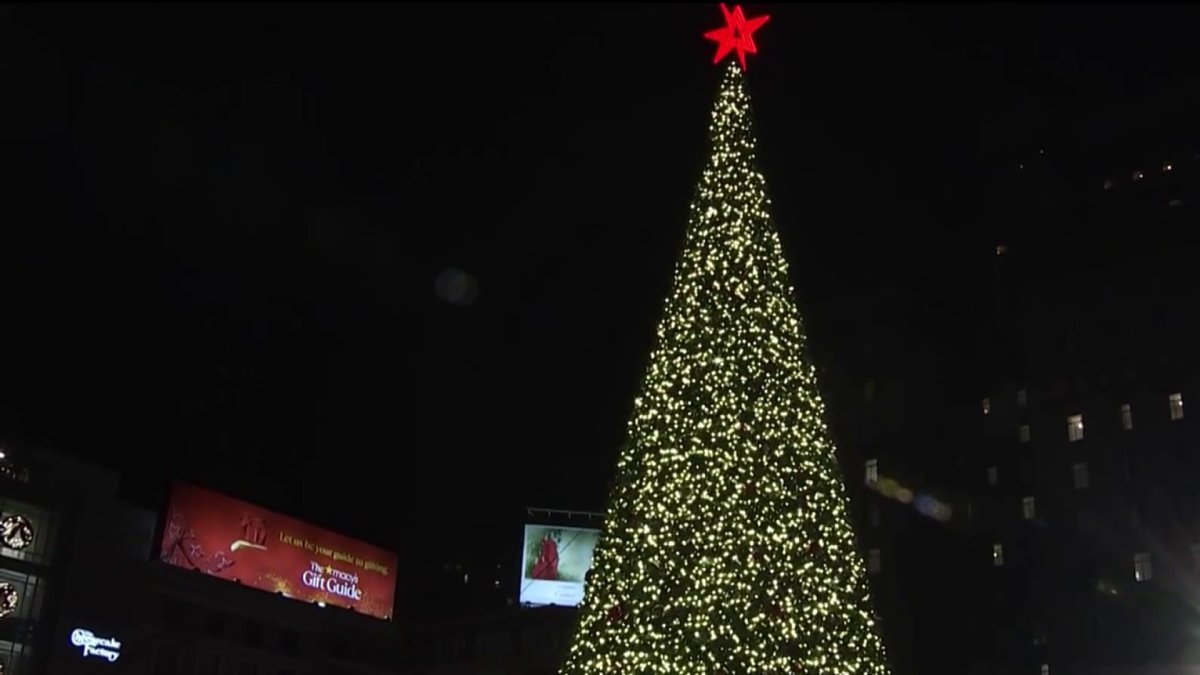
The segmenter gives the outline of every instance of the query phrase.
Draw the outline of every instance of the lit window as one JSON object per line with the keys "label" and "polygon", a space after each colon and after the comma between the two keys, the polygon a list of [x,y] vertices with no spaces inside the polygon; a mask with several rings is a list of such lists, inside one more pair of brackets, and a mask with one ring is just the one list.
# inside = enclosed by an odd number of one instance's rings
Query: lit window
{"label": "lit window", "polygon": [[881,571],[881,551],[877,548],[873,548],[868,551],[867,566],[868,573],[872,575],[878,575]]}
{"label": "lit window", "polygon": [[1144,173],[1140,170],[1135,170],[1132,175],[1132,179],[1135,181],[1138,181],[1144,178]]}
{"label": "lit window", "polygon": [[1182,393],[1174,393],[1169,396],[1169,402],[1170,420],[1178,420],[1183,418],[1183,408]]}
{"label": "lit window", "polygon": [[1022,515],[1024,519],[1029,520],[1034,519],[1036,515],[1035,502],[1035,498],[1032,496],[1027,496],[1022,499]]}
{"label": "lit window", "polygon": [[865,482],[869,484],[877,483],[878,479],[878,459],[870,459],[865,461]]}
{"label": "lit window", "polygon": [[1086,489],[1089,485],[1089,473],[1087,463],[1081,462],[1073,465],[1072,470],[1074,487],[1077,489]]}
{"label": "lit window", "polygon": [[981,402],[981,408],[984,415],[990,414],[990,398],[983,398]]}
{"label": "lit window", "polygon": [[1069,441],[1073,442],[1082,440],[1084,435],[1083,415],[1070,415],[1067,420],[1067,429]]}
{"label": "lit window", "polygon": [[1048,663],[1044,663],[1040,665],[1040,675],[1050,675],[1050,667]]}
{"label": "lit window", "polygon": [[1001,543],[993,543],[992,554],[993,565],[997,567],[1003,566],[1004,562],[1003,555],[1003,548]]}
{"label": "lit window", "polygon": [[1027,406],[1027,393],[1025,389],[1021,389],[1017,391],[1016,396],[1017,406],[1023,408]]}
{"label": "lit window", "polygon": [[986,476],[987,478],[987,484],[991,486],[997,485],[998,481],[998,468],[995,466],[991,466],[987,468]]}
{"label": "lit window", "polygon": [[1030,429],[1029,425],[1020,425],[1018,428],[1018,441],[1021,443],[1026,443],[1030,442]]}
{"label": "lit window", "polygon": [[1149,553],[1137,553],[1134,557],[1134,567],[1135,581],[1142,582],[1152,579],[1153,574],[1151,562],[1151,557]]}
{"label": "lit window", "polygon": [[1113,179],[1105,179],[1103,182],[1103,190],[1111,190],[1114,185]]}
{"label": "lit window", "polygon": [[1173,165],[1170,163],[1164,163],[1162,167],[1162,171],[1165,172],[1171,172],[1173,169]]}
{"label": "lit window", "polygon": [[880,512],[878,504],[872,501],[868,505],[868,520],[870,527],[874,528],[880,526]]}
{"label": "lit window", "polygon": [[996,255],[1004,255],[1007,251],[1007,245],[1001,244],[996,246]]}
{"label": "lit window", "polygon": [[1122,404],[1120,408],[1121,425],[1123,430],[1127,431],[1132,430],[1133,426],[1131,407],[1131,404]]}

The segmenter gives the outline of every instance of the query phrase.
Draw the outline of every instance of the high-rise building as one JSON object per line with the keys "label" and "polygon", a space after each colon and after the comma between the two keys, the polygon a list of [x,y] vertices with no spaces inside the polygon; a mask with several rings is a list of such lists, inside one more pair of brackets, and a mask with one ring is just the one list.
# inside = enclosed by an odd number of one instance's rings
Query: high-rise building
{"label": "high-rise building", "polygon": [[1193,270],[1198,249],[1186,228],[1200,213],[1200,133],[1193,121],[1200,104],[1200,88],[1185,83],[1132,99],[1035,101],[988,122],[979,148],[991,170],[962,178],[963,225],[976,233],[971,252],[948,245],[944,255],[964,260],[939,271],[958,296],[929,299],[920,291],[881,290],[839,303],[842,343],[822,346],[834,436],[855,504],[859,545],[868,565],[885,640],[898,673],[1070,674],[1190,672],[1200,661],[1200,489],[1200,433],[1186,410],[1200,377],[1190,303],[1200,285]]}
{"label": "high-rise building", "polygon": [[838,312],[822,317],[836,326],[839,342],[821,350],[821,380],[829,408],[831,430],[838,447],[838,457],[852,501],[857,542],[868,572],[871,592],[890,664],[897,675],[964,672],[967,664],[966,653],[954,639],[965,611],[963,594],[951,591],[960,586],[958,556],[964,547],[968,507],[963,490],[955,490],[962,447],[960,440],[969,427],[957,421],[966,418],[945,386],[957,366],[930,340],[916,339],[912,319],[920,299],[899,286],[848,294],[837,303]]}
{"label": "high-rise building", "polygon": [[961,485],[970,491],[973,510],[967,555],[961,560],[973,599],[968,639],[974,672],[1040,675],[1104,672],[1146,672],[1200,662],[1200,619],[1196,602],[1200,581],[1199,431],[1184,412],[1187,398],[1200,395],[1191,305],[1200,284],[1195,274],[1196,240],[1186,230],[1200,215],[1200,138],[1193,120],[1200,103],[1196,87],[1164,91],[1117,104],[1032,105],[1021,126],[999,125],[990,143],[995,169],[984,181],[982,258],[990,258],[980,333],[977,382],[963,393],[978,400],[976,432],[961,443],[967,459]]}

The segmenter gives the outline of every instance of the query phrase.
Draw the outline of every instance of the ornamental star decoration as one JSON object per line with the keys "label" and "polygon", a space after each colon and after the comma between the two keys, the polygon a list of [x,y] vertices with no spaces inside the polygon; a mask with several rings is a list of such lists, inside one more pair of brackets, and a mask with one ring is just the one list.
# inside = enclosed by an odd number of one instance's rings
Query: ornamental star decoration
{"label": "ornamental star decoration", "polygon": [[769,20],[769,15],[764,15],[747,20],[740,5],[735,5],[731,12],[723,2],[720,6],[725,18],[726,26],[722,28],[712,30],[704,34],[706,38],[716,41],[718,46],[713,63],[717,63],[732,51],[736,50],[743,72],[746,68],[745,53],[755,54],[757,49],[752,37],[754,32]]}

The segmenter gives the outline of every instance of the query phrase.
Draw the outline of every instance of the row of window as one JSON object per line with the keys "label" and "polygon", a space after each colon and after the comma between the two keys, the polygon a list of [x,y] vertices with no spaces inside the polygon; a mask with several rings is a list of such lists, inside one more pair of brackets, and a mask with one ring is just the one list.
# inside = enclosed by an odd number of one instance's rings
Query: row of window
{"label": "row of window", "polygon": [[[1134,181],[1139,181],[1145,178],[1145,174],[1143,170],[1138,169],[1131,172],[1131,179]],[[1164,162],[1161,167],[1161,171],[1164,173],[1171,173],[1174,169],[1174,165],[1169,162]],[[1115,184],[1113,179],[1105,179],[1102,185],[1105,190],[1111,190]]]}
{"label": "row of window", "polygon": [[[1072,476],[1075,489],[1087,489],[1090,481],[1088,465],[1086,462],[1078,462],[1072,465]],[[879,479],[879,461],[875,459],[867,459],[864,464],[864,480],[868,485],[877,483]],[[992,486],[997,485],[999,480],[998,467],[991,466],[987,468],[987,483]]]}
{"label": "row of window", "polygon": [[[1135,553],[1133,560],[1133,575],[1136,582],[1144,582],[1153,579],[1153,571],[1151,555],[1147,552]],[[992,544],[992,561],[994,567],[1004,567],[1004,551],[1002,543],[997,542]],[[875,574],[880,570],[880,564],[878,557],[878,549],[874,549],[876,568]],[[1193,546],[1193,555],[1200,553],[1200,546]]]}
{"label": "row of window", "polygon": [[[1084,420],[1082,414],[1068,415],[1066,422],[1068,441],[1073,442],[1083,440],[1084,436]],[[1183,419],[1184,415],[1182,394],[1178,392],[1168,395],[1168,409],[1169,419],[1173,421]],[[1121,405],[1119,411],[1122,430],[1129,431],[1133,429],[1133,421],[1131,404],[1126,403]],[[1017,434],[1019,442],[1026,443],[1030,442],[1030,429],[1028,424],[1019,425]],[[989,414],[991,409],[990,399],[984,398],[981,405],[984,416]],[[1025,390],[1019,390],[1018,395],[1018,407],[1025,407],[1026,403]]]}
{"label": "row of window", "polygon": [[433,661],[436,666],[444,666],[472,661],[486,663],[510,659],[517,652],[536,661],[554,660],[569,647],[570,630],[560,625],[543,625],[512,630],[507,630],[471,637],[459,636],[447,637],[434,643]]}
{"label": "row of window", "polygon": [[[1078,462],[1072,465],[1072,475],[1074,487],[1079,490],[1086,489],[1089,485],[1089,472],[1087,462]],[[998,467],[994,466],[989,466],[986,470],[986,479],[989,486],[997,486],[999,481]],[[868,476],[870,476],[872,469],[868,464]],[[873,469],[877,476],[877,466]]]}
{"label": "row of window", "polygon": [[[1153,570],[1151,554],[1147,552],[1140,552],[1133,555],[1133,575],[1136,582],[1144,582],[1153,579]],[[878,575],[882,572],[882,558],[881,549],[877,548],[868,549],[866,565],[868,574],[873,576]],[[992,564],[996,567],[1004,567],[1004,548],[1003,543],[997,542],[992,544]],[[1193,544],[1192,549],[1192,555],[1198,567],[1200,567],[1200,544]]]}
{"label": "row of window", "polygon": [[[205,620],[204,632],[208,637],[237,640],[245,645],[256,649],[265,646],[263,623],[250,618],[237,616],[216,610],[208,611]],[[281,629],[273,632],[276,639],[274,646],[289,656],[298,655],[300,639],[296,632],[288,629]],[[167,612],[176,612],[172,606]]]}
{"label": "row of window", "polygon": [[[1027,394],[1027,390],[1021,389],[1016,392],[1016,403],[1019,408],[1026,408],[1028,399]],[[989,414],[991,410],[991,399],[986,397],[982,399],[981,404],[982,413],[985,415]]]}
{"label": "row of window", "polygon": [[[1136,582],[1144,582],[1153,579],[1153,571],[1151,554],[1147,552],[1139,552],[1134,555],[1133,562],[1133,574]],[[867,562],[867,571],[870,576],[879,575],[882,571],[882,558],[881,549],[877,548],[868,549]],[[997,542],[992,544],[992,564],[996,567],[1004,567],[1004,550],[1003,543]],[[1200,544],[1192,545],[1192,555],[1200,566]]]}
{"label": "row of window", "polygon": [[[203,652],[195,656],[195,675],[218,675],[236,672],[236,675],[296,675],[296,670],[289,668],[273,668],[251,661],[227,657],[211,652]],[[179,675],[188,669],[182,667],[183,660],[180,646],[173,642],[162,642],[157,645],[152,670],[153,675]]]}

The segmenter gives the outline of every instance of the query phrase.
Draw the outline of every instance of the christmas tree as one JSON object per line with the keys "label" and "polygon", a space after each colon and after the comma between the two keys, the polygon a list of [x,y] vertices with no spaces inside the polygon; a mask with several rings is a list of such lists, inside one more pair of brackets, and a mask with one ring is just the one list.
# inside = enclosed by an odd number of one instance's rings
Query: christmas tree
{"label": "christmas tree", "polygon": [[[742,71],[733,60],[725,70],[712,113],[710,156],[691,207],[689,228],[640,395],[635,400],[603,534],[598,544],[575,636],[562,671],[564,675],[611,674],[887,673],[883,647],[873,621],[865,572],[848,518],[847,502],[806,342],[778,234],[771,221],[764,178],[757,169],[749,100]],[[735,7],[724,35],[712,34],[724,51],[754,52],[749,34],[756,26]]]}

